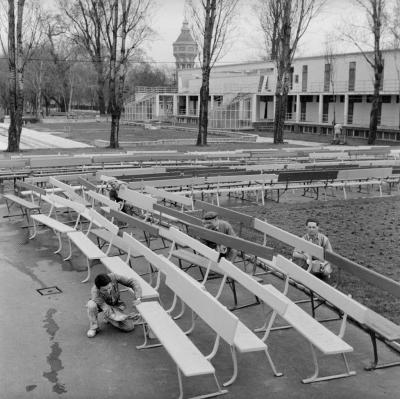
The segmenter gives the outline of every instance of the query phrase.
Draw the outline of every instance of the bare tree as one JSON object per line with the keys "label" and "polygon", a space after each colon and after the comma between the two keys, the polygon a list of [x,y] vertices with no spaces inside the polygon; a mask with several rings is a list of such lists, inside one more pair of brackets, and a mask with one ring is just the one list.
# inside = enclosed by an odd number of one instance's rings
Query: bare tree
{"label": "bare tree", "polygon": [[[352,24],[349,30],[343,32],[343,36],[355,45],[363,55],[366,61],[370,66],[373,72],[374,77],[373,82],[373,94],[370,115],[369,131],[368,140],[368,144],[374,144],[377,136],[377,129],[381,103],[380,91],[383,77],[384,62],[382,53],[383,39],[385,28],[387,22],[386,5],[386,0],[353,0],[356,5],[365,13],[366,18],[366,22],[364,26],[359,24],[356,25]],[[367,51],[364,49],[372,47],[372,51]]]}
{"label": "bare tree", "polygon": [[211,70],[215,63],[223,54],[224,49],[226,47],[231,30],[236,8],[239,0],[201,0],[198,2],[189,4],[189,10],[193,24],[193,36],[198,45],[200,52],[199,56],[202,70],[202,82],[200,92],[200,103],[199,126],[197,142],[198,147],[207,145],[208,125],[209,82]]}
{"label": "bare tree", "polygon": [[253,10],[259,21],[260,27],[262,31],[263,35],[265,51],[270,56],[265,59],[277,60],[278,42],[279,24],[281,19],[282,7],[282,2],[274,0],[270,1],[261,0],[257,0],[254,6],[253,5]]}
{"label": "bare tree", "polygon": [[[328,82],[329,87],[324,87],[324,91],[329,91],[332,93],[333,101],[333,122],[332,120],[333,127],[336,123],[336,92],[335,88],[336,70],[336,59],[334,47],[333,43],[333,39],[328,37],[325,43],[325,72],[328,76],[327,82]],[[325,85],[326,80],[324,84]],[[325,78],[326,79],[326,75]]]}
{"label": "bare tree", "polygon": [[129,57],[135,53],[143,42],[153,33],[147,23],[147,18],[149,14],[152,0],[102,0],[98,2],[105,17],[102,27],[102,33],[108,50],[109,60],[109,110],[111,117],[110,148],[119,148],[119,126],[121,114],[123,107],[125,80],[128,69]]}
{"label": "bare tree", "polygon": [[277,81],[275,93],[274,139],[275,144],[283,143],[284,128],[290,84],[291,65],[299,42],[307,30],[311,21],[318,13],[326,0],[259,0],[263,3],[262,12],[266,14],[258,19],[260,22],[265,21],[265,28],[264,33],[270,40],[275,39],[275,44],[271,43],[271,47],[277,68]]}
{"label": "bare tree", "polygon": [[[30,3],[30,10],[33,12],[27,22],[23,19],[25,2],[24,0],[18,0],[16,4],[13,0],[8,0],[8,52],[9,74],[9,98],[10,124],[8,134],[8,143],[7,152],[18,152],[19,150],[23,120],[24,90],[24,71],[26,64],[30,57],[40,34],[39,23],[39,3]],[[3,49],[5,48],[2,40]],[[22,40],[27,37],[27,40]]]}
{"label": "bare tree", "polygon": [[60,0],[60,5],[62,10],[72,24],[70,26],[68,30],[76,44],[83,47],[88,53],[96,71],[97,77],[97,89],[98,103],[100,114],[105,114],[106,107],[104,91],[106,79],[106,72],[105,59],[106,51],[104,39],[102,33],[102,26],[105,22],[105,16],[99,1],[93,0],[76,0],[73,2],[66,0]]}

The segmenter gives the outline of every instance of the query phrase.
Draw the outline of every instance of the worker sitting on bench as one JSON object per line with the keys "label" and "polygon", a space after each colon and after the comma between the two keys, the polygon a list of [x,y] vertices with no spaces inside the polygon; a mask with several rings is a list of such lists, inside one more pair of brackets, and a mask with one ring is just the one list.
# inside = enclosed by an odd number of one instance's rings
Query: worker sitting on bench
{"label": "worker sitting on bench", "polygon": [[[300,266],[310,271],[318,277],[322,279],[329,278],[332,271],[332,267],[330,263],[325,261],[314,258],[310,255],[296,248],[293,253],[293,261]],[[319,232],[319,221],[313,218],[308,218],[306,222],[306,226],[307,232],[302,238],[315,244],[321,246],[324,250],[332,252],[332,247],[329,240],[327,236]]]}
{"label": "worker sitting on bench", "polygon": [[135,306],[140,303],[142,292],[140,285],[135,279],[117,275],[113,273],[107,274],[100,274],[96,276],[94,283],[95,283],[91,290],[91,298],[87,304],[90,326],[86,336],[93,338],[99,330],[98,313],[103,311],[105,321],[123,331],[128,332],[132,331],[138,318],[138,313],[125,314],[123,311],[126,307],[125,303],[120,300],[120,293],[118,284],[131,288],[134,292],[135,299],[132,304]]}

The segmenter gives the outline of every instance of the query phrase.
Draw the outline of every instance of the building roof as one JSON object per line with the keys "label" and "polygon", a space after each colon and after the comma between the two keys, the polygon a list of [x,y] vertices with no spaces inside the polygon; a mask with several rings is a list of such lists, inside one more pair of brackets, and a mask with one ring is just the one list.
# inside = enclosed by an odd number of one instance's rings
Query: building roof
{"label": "building roof", "polygon": [[174,43],[174,44],[185,43],[185,44],[190,43],[196,44],[196,43],[191,34],[188,23],[187,21],[184,21],[182,26],[180,35]]}

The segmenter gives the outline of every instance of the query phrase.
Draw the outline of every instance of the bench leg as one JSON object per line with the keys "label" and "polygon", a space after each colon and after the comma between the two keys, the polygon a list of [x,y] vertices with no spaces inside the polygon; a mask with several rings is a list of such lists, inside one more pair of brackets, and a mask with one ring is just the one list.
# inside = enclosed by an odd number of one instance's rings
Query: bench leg
{"label": "bench leg", "polygon": [[302,383],[306,384],[311,383],[322,381],[324,381],[341,378],[345,378],[347,377],[356,375],[356,371],[350,371],[349,368],[348,364],[347,359],[344,353],[341,354],[343,358],[346,370],[346,372],[344,373],[332,375],[327,376],[319,377],[319,368],[318,361],[314,346],[310,343],[313,360],[315,368],[315,370],[314,374],[310,377],[302,380]]}
{"label": "bench leg", "polygon": [[32,219],[33,223],[33,233],[30,237],[29,235],[29,240],[30,240],[36,237],[37,233],[37,228],[36,223],[34,219]]}
{"label": "bench leg", "polygon": [[[229,391],[221,389],[220,385],[215,374],[213,374],[215,382],[217,386],[218,390],[212,393],[202,395],[193,397],[189,398],[191,399],[205,399],[225,394]],[[181,371],[177,365],[177,370],[179,389],[179,398],[177,399],[183,399],[183,387]]]}
{"label": "bench leg", "polygon": [[69,247],[69,255],[65,258],[62,260],[66,261],[71,259],[72,255],[72,244],[70,239],[68,237]]}
{"label": "bench leg", "polygon": [[237,357],[235,347],[231,345],[230,348],[231,353],[232,357],[233,365],[233,373],[231,378],[222,385],[225,387],[230,385],[236,380],[238,372]]}
{"label": "bench leg", "polygon": [[88,272],[87,277],[83,280],[80,282],[84,283],[88,282],[90,278],[91,272],[90,264],[90,260],[87,258],[86,257],[87,264],[87,268]]}
{"label": "bench leg", "polygon": [[55,234],[57,237],[59,244],[58,248],[57,249],[54,253],[54,254],[58,254],[62,249],[62,245],[61,234],[57,232],[54,230],[53,230]]}
{"label": "bench leg", "polygon": [[140,350],[141,349],[147,349],[157,347],[159,347],[163,345],[159,343],[155,344],[151,344],[150,346],[147,342],[148,342],[147,338],[147,334],[146,323],[144,323],[142,324],[143,328],[144,342],[142,345],[138,345],[137,344],[136,349]]}
{"label": "bench leg", "polygon": [[[374,359],[369,366],[365,367],[365,370],[370,371],[383,368],[387,368],[400,365],[400,361],[379,364],[379,360],[376,335],[374,331],[370,331],[369,333],[370,335],[373,347],[373,351]],[[389,346],[394,350],[399,352],[400,348],[399,349],[395,348],[390,345]]]}

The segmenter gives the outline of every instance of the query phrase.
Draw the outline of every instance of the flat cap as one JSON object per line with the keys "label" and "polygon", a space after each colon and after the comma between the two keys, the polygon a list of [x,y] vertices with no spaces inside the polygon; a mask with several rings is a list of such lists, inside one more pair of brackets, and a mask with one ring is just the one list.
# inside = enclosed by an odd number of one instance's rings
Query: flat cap
{"label": "flat cap", "polygon": [[219,215],[215,212],[211,211],[205,213],[203,219],[206,220],[211,220],[217,217]]}

